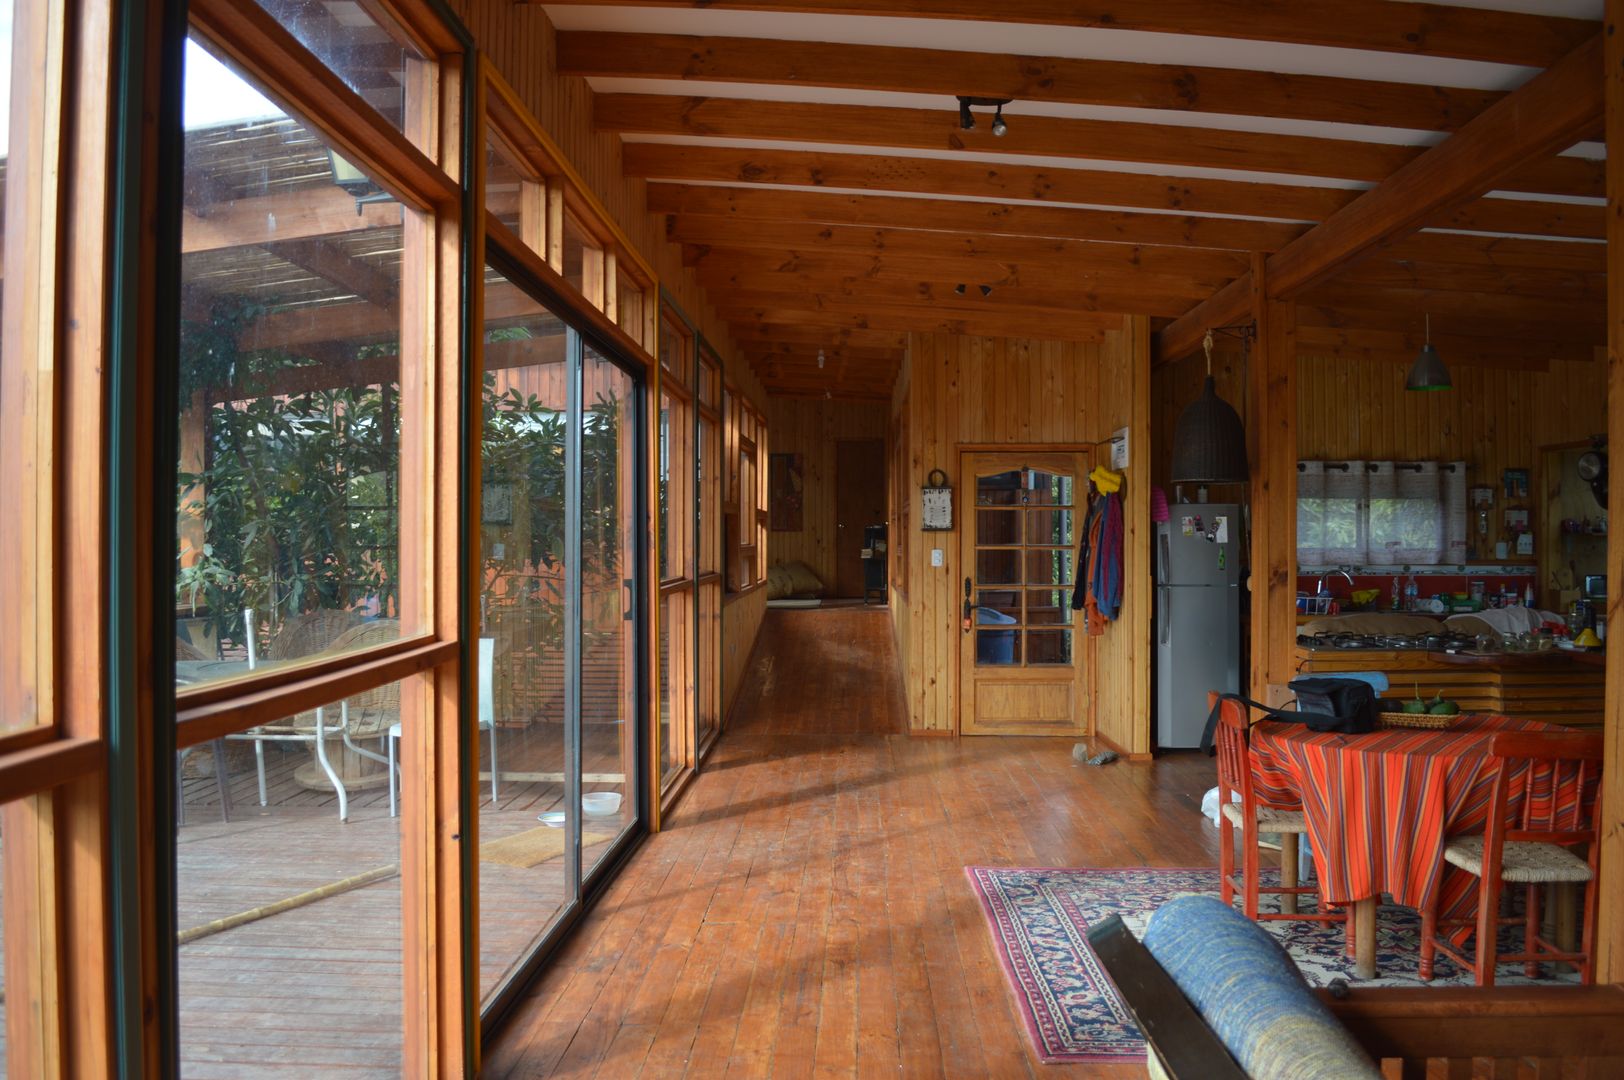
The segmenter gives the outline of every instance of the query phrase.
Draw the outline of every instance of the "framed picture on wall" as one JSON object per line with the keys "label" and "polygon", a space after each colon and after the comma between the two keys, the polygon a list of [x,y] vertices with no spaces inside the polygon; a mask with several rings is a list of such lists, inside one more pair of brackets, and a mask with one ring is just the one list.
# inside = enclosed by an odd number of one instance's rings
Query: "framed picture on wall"
{"label": "framed picture on wall", "polygon": [[804,481],[802,455],[797,453],[770,453],[769,458],[769,529],[776,532],[800,532],[803,528]]}

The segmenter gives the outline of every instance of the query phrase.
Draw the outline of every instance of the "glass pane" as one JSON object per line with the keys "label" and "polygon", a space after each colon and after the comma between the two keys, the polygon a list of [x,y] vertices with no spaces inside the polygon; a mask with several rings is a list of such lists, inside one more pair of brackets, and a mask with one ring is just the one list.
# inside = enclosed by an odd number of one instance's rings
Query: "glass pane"
{"label": "glass pane", "polygon": [[1033,544],[1070,545],[1074,543],[1073,530],[1073,511],[1062,509],[1031,510],[1027,512],[1028,525],[1027,542]]}
{"label": "glass pane", "polygon": [[995,666],[1016,665],[1020,664],[1020,631],[1015,629],[1004,630],[980,630],[976,632],[977,664]]}
{"label": "glass pane", "polygon": [[1066,665],[1072,663],[1072,631],[1068,629],[1059,630],[1026,630],[1027,659],[1028,665]]}
{"label": "glass pane", "polygon": [[1014,623],[1021,618],[1020,593],[1016,591],[983,591],[978,592],[976,600],[978,608],[978,621],[982,623],[1002,622],[1005,618]]}
{"label": "glass pane", "polygon": [[980,545],[1017,545],[1021,543],[1021,529],[1020,512],[1015,510],[994,510],[978,509],[976,542]]}
{"label": "glass pane", "polygon": [[1068,585],[1072,583],[1073,553],[1070,549],[1047,549],[1045,550],[1031,550],[1026,553],[1027,574],[1026,578],[1027,584],[1042,585]]}
{"label": "glass pane", "polygon": [[699,492],[697,525],[700,549],[699,569],[701,573],[714,573],[722,570],[720,530],[708,527],[708,523],[720,520],[721,479],[718,470],[712,463],[720,461],[720,429],[715,422],[702,415],[699,421],[699,435],[695,465]]}
{"label": "glass pane", "polygon": [[566,330],[563,324],[521,291],[488,269],[486,311],[502,313],[486,322],[482,450],[480,639],[478,658],[479,863],[480,985],[482,1000],[489,1000],[567,905],[563,836],[565,736],[563,644],[566,579],[564,514],[567,396]]}
{"label": "glass pane", "polygon": [[1025,502],[1031,505],[1072,505],[1074,480],[1069,476],[1048,473],[1041,470],[1029,470],[1027,478],[1027,489]]}
{"label": "glass pane", "polygon": [[689,762],[686,744],[694,729],[692,716],[694,659],[692,649],[694,631],[691,587],[667,594],[662,598],[659,629],[661,648],[659,679],[660,727],[660,760],[662,784]]}
{"label": "glass pane", "polygon": [[589,257],[598,254],[586,231],[574,215],[566,211],[563,220],[563,266],[560,274],[591,300],[596,301],[601,292],[601,281],[590,291],[587,284],[587,263],[597,261]]}
{"label": "glass pane", "polygon": [[400,308],[404,210],[397,202],[356,196],[316,132],[279,109],[226,65],[195,45],[186,51],[185,216],[177,419],[180,451],[176,498],[178,676],[187,685],[232,677],[253,668],[374,646],[423,628],[400,625]]}
{"label": "glass pane", "polygon": [[633,514],[636,503],[636,387],[630,375],[588,347],[583,361],[582,480],[582,622],[581,737],[584,803],[582,866],[586,873],[604,856],[611,841],[636,818],[637,625],[632,607],[639,543]]}
{"label": "glass pane", "polygon": [[486,145],[486,207],[529,246],[540,254],[545,254],[545,184],[534,178],[529,169],[500,141],[490,137]]}
{"label": "glass pane", "polygon": [[699,398],[701,403],[713,407],[717,405],[719,380],[719,365],[713,354],[707,348],[703,354],[699,382]]}
{"label": "glass pane", "polygon": [[1019,505],[1024,473],[1020,471],[1008,471],[989,476],[977,477],[977,504],[982,505],[1009,506]]}
{"label": "glass pane", "polygon": [[720,674],[721,670],[722,589],[720,581],[699,586],[699,632],[698,719],[696,745],[703,747],[720,728],[721,712]]}
{"label": "glass pane", "polygon": [[381,6],[346,0],[256,0],[260,5],[343,81],[397,128],[403,130],[406,105],[405,82],[408,61],[421,59],[421,53],[404,42],[404,35],[399,27],[378,22],[375,16]]}
{"label": "glass pane", "polygon": [[669,313],[662,321],[660,339],[659,359],[667,371],[670,378],[674,378],[684,385],[688,384],[688,359],[691,346],[691,341],[685,329]]}
{"label": "glass pane", "polygon": [[403,953],[399,818],[391,814],[390,751],[403,752],[391,729],[415,731],[430,691],[425,674],[241,733],[188,748],[177,754],[176,899],[180,1059],[182,1076],[305,1077],[338,1067],[350,1075],[399,1075],[403,1067]]}
{"label": "glass pane", "polygon": [[644,337],[644,306],[646,299],[646,294],[642,286],[622,271],[616,274],[616,312],[617,324],[635,340],[641,343]]}
{"label": "glass pane", "polygon": [[1059,589],[1029,590],[1027,596],[1026,619],[1029,624],[1044,625],[1069,624],[1071,620],[1072,610],[1070,606],[1071,591]]}
{"label": "glass pane", "polygon": [[993,550],[981,549],[976,552],[976,581],[980,584],[1018,584],[1020,580],[1020,560],[1021,552],[1017,550]]}

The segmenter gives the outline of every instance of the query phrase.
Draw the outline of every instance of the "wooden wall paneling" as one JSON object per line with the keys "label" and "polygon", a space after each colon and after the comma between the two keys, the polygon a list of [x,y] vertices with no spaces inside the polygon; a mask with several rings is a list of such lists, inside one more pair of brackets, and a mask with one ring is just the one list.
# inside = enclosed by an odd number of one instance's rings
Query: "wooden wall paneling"
{"label": "wooden wall paneling", "polygon": [[837,440],[886,439],[890,409],[884,402],[858,402],[772,395],[767,398],[767,423],[772,436],[772,454],[795,453],[802,455],[803,483],[802,529],[795,531],[768,531],[768,565],[802,560],[832,589],[835,577],[836,488],[835,445]]}
{"label": "wooden wall paneling", "polygon": [[[1151,450],[1148,351],[1148,325],[1107,332],[1102,343],[912,333],[894,404],[909,442],[897,498],[908,498],[912,512],[904,550],[906,591],[893,587],[895,630],[904,667],[904,690],[912,733],[953,735],[958,729],[957,659],[963,572],[957,530],[972,507],[957,471],[961,446],[1093,444],[1120,426],[1136,427],[1143,481],[1130,485],[1128,513],[1136,513],[1136,499],[1143,499],[1143,517],[1148,520]],[[1110,694],[1124,694],[1113,728],[1123,748],[1134,754],[1149,751],[1148,591],[1141,612],[1126,616],[1102,638],[1133,674],[1111,684]],[[955,530],[948,533],[923,533],[917,519],[918,491],[934,467],[945,470],[954,489]],[[1148,590],[1148,533],[1134,540],[1144,559],[1127,570],[1142,574]],[[933,549],[943,551],[943,566],[929,565]],[[1143,373],[1129,359],[1136,348],[1142,353]],[[1133,401],[1136,386],[1142,399],[1136,411]],[[1091,703],[1108,691],[1090,691]],[[1078,650],[1086,656],[1093,638]]]}
{"label": "wooden wall paneling", "polygon": [[[1615,455],[1624,447],[1624,0],[1607,0],[1605,11],[1605,60],[1608,221],[1608,441]],[[1594,886],[1600,894],[1597,981],[1613,983],[1624,981],[1624,649],[1615,643],[1607,652],[1606,679],[1604,790],[1602,796],[1605,818],[1599,825],[1602,846],[1599,882]],[[1608,620],[1616,635],[1624,605],[1617,582],[1624,579],[1624,541],[1617,524],[1624,515],[1624,482],[1610,484],[1610,530],[1607,559],[1612,586],[1609,591]]]}

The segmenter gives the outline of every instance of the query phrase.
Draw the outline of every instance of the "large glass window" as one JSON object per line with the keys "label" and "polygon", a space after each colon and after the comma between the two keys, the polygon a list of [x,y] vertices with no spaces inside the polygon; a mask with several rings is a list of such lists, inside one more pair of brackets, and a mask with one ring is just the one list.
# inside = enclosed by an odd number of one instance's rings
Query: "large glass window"
{"label": "large glass window", "polygon": [[486,1000],[516,969],[571,901],[567,860],[567,729],[564,648],[569,571],[565,500],[568,471],[574,467],[568,448],[568,334],[565,324],[495,271],[486,271],[488,317],[485,328],[480,545],[482,568],[477,679],[479,764],[480,988]]}
{"label": "large glass window", "polygon": [[254,0],[384,118],[398,129],[404,129],[407,101],[405,86],[409,68],[424,59],[400,27],[385,17],[380,18],[381,5],[343,0]]}
{"label": "large glass window", "polygon": [[179,683],[192,685],[374,646],[425,628],[400,623],[401,413],[401,274],[406,208],[335,151],[314,127],[282,110],[195,37],[187,47],[183,252],[178,417],[176,633]]}

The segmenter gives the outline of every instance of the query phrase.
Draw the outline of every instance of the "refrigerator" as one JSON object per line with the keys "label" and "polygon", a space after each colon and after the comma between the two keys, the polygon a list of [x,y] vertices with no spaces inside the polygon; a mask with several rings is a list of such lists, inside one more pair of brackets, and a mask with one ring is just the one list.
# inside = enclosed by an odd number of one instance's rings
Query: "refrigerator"
{"label": "refrigerator", "polygon": [[1245,538],[1241,507],[1234,504],[1172,504],[1169,522],[1158,523],[1154,540],[1157,742],[1162,749],[1198,747],[1208,713],[1208,691],[1240,691],[1241,591]]}

